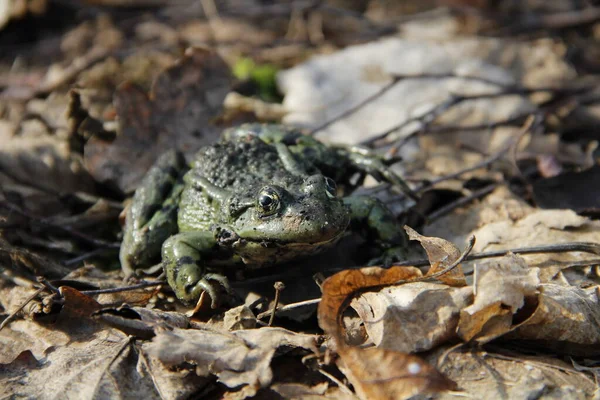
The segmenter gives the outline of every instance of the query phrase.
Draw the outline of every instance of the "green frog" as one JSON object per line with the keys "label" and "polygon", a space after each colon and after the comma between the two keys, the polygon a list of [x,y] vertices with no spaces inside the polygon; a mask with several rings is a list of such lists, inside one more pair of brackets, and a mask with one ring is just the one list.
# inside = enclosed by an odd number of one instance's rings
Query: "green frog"
{"label": "green frog", "polygon": [[365,196],[343,196],[358,185],[366,174],[391,183],[413,197],[411,190],[381,159],[362,147],[329,146],[286,125],[246,124],[225,131],[218,143],[202,148],[189,167],[181,153],[170,151],[161,156],[150,170],[135,193],[127,213],[120,258],[124,272],[130,276],[135,268],[152,265],[161,258],[168,283],[182,302],[189,305],[197,302],[203,292],[210,295],[213,308],[217,306],[223,288],[230,291],[224,268],[233,265],[254,268],[269,266],[298,257],[317,253],[333,245],[350,229],[359,229],[382,249],[380,261],[387,262],[403,257],[405,246],[405,237],[391,212],[377,199]]}

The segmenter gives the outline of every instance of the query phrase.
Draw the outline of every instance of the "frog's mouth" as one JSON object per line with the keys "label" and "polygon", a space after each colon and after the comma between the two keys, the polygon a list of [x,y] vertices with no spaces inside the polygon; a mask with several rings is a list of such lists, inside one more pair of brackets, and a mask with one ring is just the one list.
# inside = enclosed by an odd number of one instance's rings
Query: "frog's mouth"
{"label": "frog's mouth", "polygon": [[240,245],[250,243],[259,244],[265,248],[271,248],[286,247],[291,248],[296,247],[298,248],[316,246],[321,246],[336,243],[345,233],[345,231],[341,231],[336,235],[331,237],[323,240],[311,241],[298,241],[281,239],[249,238],[240,238]]}

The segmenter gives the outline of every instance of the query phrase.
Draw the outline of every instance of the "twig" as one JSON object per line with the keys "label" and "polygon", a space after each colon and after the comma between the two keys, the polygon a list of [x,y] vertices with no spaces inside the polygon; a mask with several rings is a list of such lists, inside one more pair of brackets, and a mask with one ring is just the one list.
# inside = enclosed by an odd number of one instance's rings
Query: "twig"
{"label": "twig", "polygon": [[42,292],[47,289],[44,287],[42,287],[38,289],[29,297],[12,313],[6,318],[4,319],[0,325],[0,331],[6,326],[7,326],[9,322],[13,320],[19,312],[23,310],[24,307]]}
{"label": "twig", "polygon": [[159,282],[146,282],[135,285],[120,287],[103,289],[82,291],[80,293],[90,296],[102,294],[106,294],[122,292],[135,290],[149,287],[165,285],[167,283],[163,281]]}
{"label": "twig", "polygon": [[91,245],[99,247],[112,248],[120,248],[120,243],[116,242],[109,242],[99,239],[94,238],[86,234],[65,226],[52,223],[40,218],[34,216],[22,210],[10,203],[6,202],[1,202],[0,205],[9,209],[10,211],[20,215],[30,220],[31,222],[60,231]]}
{"label": "twig", "polygon": [[491,192],[501,184],[498,183],[493,183],[483,188],[473,192],[468,196],[462,197],[438,209],[432,213],[427,216],[427,222],[429,223],[449,213],[453,210],[459,207],[469,203],[474,200],[483,197]]}
{"label": "twig", "polygon": [[381,96],[387,92],[400,82],[402,78],[393,78],[391,82],[382,87],[380,90],[373,94],[354,106],[343,112],[339,115],[317,127],[310,131],[309,134],[312,135],[328,127],[334,123],[356,112],[377,98]]}
{"label": "twig", "polygon": [[268,327],[272,326],[277,309],[280,299],[281,291],[285,289],[285,284],[284,286],[283,282],[277,281],[274,285],[275,291],[275,295],[274,304],[272,309],[273,311],[270,316],[268,323]]}
{"label": "twig", "polygon": [[51,292],[60,296],[61,296],[59,289],[55,287],[52,283],[47,280],[46,278],[39,276],[38,278],[37,276],[37,281]]}
{"label": "twig", "polygon": [[[558,244],[535,246],[494,251],[470,254],[466,259],[466,261],[470,261],[487,258],[502,257],[510,253],[517,254],[525,254],[556,253],[578,251],[595,254],[600,256],[600,243],[588,242],[570,242]],[[429,265],[429,261],[426,259],[422,259],[418,260],[409,260],[401,262],[392,263],[393,266],[424,266]],[[598,259],[587,260],[588,265],[597,263]],[[586,262],[583,259],[581,263]]]}
{"label": "twig", "polygon": [[345,385],[339,380],[335,377],[322,369],[317,369],[317,371],[329,379],[336,384],[337,384],[341,391],[342,391],[353,398],[353,399],[357,398],[355,394]]}
{"label": "twig", "polygon": [[91,251],[69,259],[62,262],[63,265],[67,267],[77,264],[82,261],[84,261],[90,258],[114,249],[115,248],[102,248],[102,247]]}
{"label": "twig", "polygon": [[518,145],[525,134],[530,131],[535,124],[541,123],[541,118],[536,118],[531,114],[527,120],[526,120],[517,137],[507,139],[503,147],[493,155],[472,166],[466,168],[430,181],[425,185],[416,191],[422,191],[428,189],[441,182],[459,177],[459,176],[472,171],[486,167],[494,162],[498,160],[512,149],[518,148]]}
{"label": "twig", "polygon": [[371,146],[376,142],[385,139],[393,133],[404,128],[413,123],[420,123],[423,129],[414,131],[400,139],[394,148],[399,148],[405,145],[411,139],[427,128],[431,123],[441,115],[453,107],[466,101],[487,99],[491,99],[508,96],[519,95],[523,96],[535,93],[544,92],[549,92],[553,93],[557,96],[567,94],[578,94],[591,90],[585,87],[575,88],[553,88],[547,87],[533,88],[529,88],[518,86],[506,86],[501,92],[477,94],[478,95],[451,95],[444,101],[440,103],[428,111],[418,116],[411,117],[381,133],[364,140],[361,144]]}
{"label": "twig", "polygon": [[299,302],[286,305],[280,307],[276,310],[271,309],[259,314],[257,317],[259,320],[271,315],[274,311],[278,313],[291,310],[297,308],[303,307],[311,305],[317,304],[322,300],[319,298],[317,299],[312,299]]}
{"label": "twig", "polygon": [[60,76],[50,81],[46,81],[35,87],[25,91],[15,91],[21,95],[12,95],[10,86],[0,93],[0,98],[4,98],[18,100],[27,100],[33,97],[47,95],[62,85],[74,79],[80,73],[91,66],[107,57],[111,51],[103,47],[97,46],[92,48],[84,55],[74,59],[69,66],[64,68]]}
{"label": "twig", "polygon": [[500,34],[512,34],[545,29],[560,29],[571,28],[591,24],[600,20],[600,7],[587,7],[580,10],[573,10],[550,14],[528,14],[526,19],[522,19],[504,28],[500,29]]}

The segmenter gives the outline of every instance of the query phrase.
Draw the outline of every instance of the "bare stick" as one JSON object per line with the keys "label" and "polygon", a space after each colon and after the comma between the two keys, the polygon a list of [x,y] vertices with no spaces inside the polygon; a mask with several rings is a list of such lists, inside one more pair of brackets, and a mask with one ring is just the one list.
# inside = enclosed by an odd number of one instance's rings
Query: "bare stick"
{"label": "bare stick", "polygon": [[468,196],[460,198],[438,209],[432,213],[427,216],[428,223],[433,221],[449,213],[455,209],[462,206],[467,204],[475,200],[485,196],[493,191],[497,187],[501,184],[497,183],[493,183],[483,188],[473,192]]}
{"label": "bare stick", "polygon": [[271,315],[275,312],[279,313],[284,311],[288,311],[293,309],[307,306],[317,304],[322,300],[319,298],[317,299],[312,299],[286,305],[280,307],[276,310],[271,309],[259,314],[256,319],[261,319]]}
{"label": "bare stick", "polygon": [[[468,261],[487,258],[502,257],[510,253],[517,254],[534,254],[557,253],[577,251],[600,255],[600,243],[588,242],[571,242],[558,244],[534,246],[486,252],[470,254],[465,260]],[[391,264],[394,266],[424,266],[429,265],[428,259],[421,259],[419,260],[409,260]],[[598,263],[598,259],[587,260],[587,266]],[[580,260],[577,265],[582,265],[586,263],[586,260]]]}
{"label": "bare stick", "polygon": [[120,287],[103,289],[82,291],[80,293],[90,296],[102,294],[115,293],[135,290],[150,287],[163,285],[167,282],[161,281],[159,282],[146,282],[135,285]]}
{"label": "bare stick", "polygon": [[356,112],[377,98],[381,96],[393,88],[396,84],[400,82],[401,78],[393,78],[392,81],[387,84],[378,91],[354,106],[343,112],[339,115],[312,130],[309,134],[312,135],[328,127],[334,123]]}
{"label": "bare stick", "polygon": [[1,202],[0,205],[9,209],[10,211],[20,215],[28,219],[33,223],[48,227],[62,232],[81,240],[86,243],[92,245],[99,247],[112,248],[120,248],[120,243],[116,242],[110,242],[94,238],[86,234],[65,226],[52,223],[40,218],[34,216],[22,210],[10,203],[6,202]]}
{"label": "bare stick", "polygon": [[281,292],[285,287],[286,286],[282,283],[284,282],[277,281],[279,282],[275,282],[274,286],[275,290],[275,296],[273,308],[273,312],[271,314],[268,322],[268,326],[271,327],[279,304]]}

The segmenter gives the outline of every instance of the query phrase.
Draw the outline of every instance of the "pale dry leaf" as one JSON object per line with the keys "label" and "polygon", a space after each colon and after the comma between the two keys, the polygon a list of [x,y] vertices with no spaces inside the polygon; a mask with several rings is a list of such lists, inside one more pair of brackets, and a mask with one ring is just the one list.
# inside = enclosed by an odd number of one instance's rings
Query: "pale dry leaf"
{"label": "pale dry leaf", "polygon": [[428,350],[456,337],[456,329],[460,311],[472,303],[472,291],[470,287],[460,288],[453,288],[440,284],[420,282],[385,288],[377,292],[367,292],[355,299],[351,304],[361,318],[371,340],[379,347],[391,350],[410,353]]}
{"label": "pale dry leaf", "polygon": [[[600,221],[591,220],[576,214],[570,210],[541,210],[529,206],[505,188],[499,188],[481,201],[459,209],[425,227],[424,231],[429,235],[442,236],[454,242],[463,241],[472,234],[478,239],[473,248],[473,253],[489,251],[508,250],[526,247],[557,244],[572,242],[587,242],[600,243]],[[529,254],[522,256],[530,267],[539,267],[541,282],[551,282],[561,270],[573,263],[580,264],[586,260],[596,259],[597,255],[579,251]]]}
{"label": "pale dry leaf", "polygon": [[3,366],[0,375],[0,396],[5,398],[68,399],[92,399],[107,398],[122,399],[138,397],[149,399],[159,399],[160,395],[155,387],[152,377],[145,367],[139,365],[139,354],[133,342],[125,335],[115,330],[89,330],[87,326],[79,321],[70,321],[71,323],[62,327],[70,330],[70,341],[67,345],[54,347],[38,360],[34,368],[23,366],[18,360]]}
{"label": "pale dry leaf", "polygon": [[[449,41],[421,38],[414,40],[395,37],[350,47],[332,54],[317,57],[278,74],[278,83],[285,96],[284,105],[289,111],[283,122],[313,128],[333,119],[378,91],[389,82],[376,82],[364,78],[365,70],[377,69],[386,74],[412,75],[454,73],[461,76],[477,76],[508,84],[524,80],[531,84],[545,85],[548,79],[563,79],[573,73],[551,41],[538,41],[535,47],[493,39],[467,38]],[[454,94],[492,93],[499,90],[498,86],[457,78],[447,79],[406,79],[359,111],[329,126],[318,134],[335,142],[354,143],[398,125],[410,118],[421,115]],[[520,96],[508,96],[491,100],[485,99],[464,103],[439,118],[436,122],[452,125],[485,125],[493,121],[502,120],[534,109],[531,102]],[[463,142],[487,150],[492,133],[484,130],[453,135],[436,135],[437,142]],[[420,128],[415,122],[398,133],[402,135]]]}
{"label": "pale dry leaf", "polygon": [[513,315],[524,306],[527,297],[537,297],[540,282],[537,268],[530,268],[524,259],[513,254],[509,254],[501,259],[483,262],[477,265],[475,269],[475,278],[473,288],[475,297],[473,304],[461,310],[458,328],[458,335],[467,342],[476,338],[478,342],[484,343],[508,332],[512,328]]}
{"label": "pale dry leaf", "polygon": [[155,357],[167,365],[178,365],[184,363],[195,363],[198,375],[203,376],[216,375],[220,382],[231,388],[248,385],[249,389],[256,391],[262,387],[268,386],[272,379],[273,375],[270,365],[276,350],[281,347],[302,348],[317,353],[316,336],[299,334],[279,328],[263,328],[252,330],[240,330],[229,333],[204,330],[186,330],[178,329],[162,332],[155,337],[152,342],[144,345],[144,349],[151,357]]}
{"label": "pale dry leaf", "polygon": [[[476,351],[465,349],[452,351],[445,357],[441,369],[447,376],[457,382],[464,398],[488,400],[503,399],[530,399],[534,398],[551,399],[569,399],[582,400],[592,398],[596,388],[596,383],[585,374],[575,371],[572,366],[553,355],[527,355],[523,354],[515,355],[494,354],[491,350],[483,351]],[[442,393],[437,394],[436,399],[447,400],[456,400],[458,396],[454,393]],[[450,346],[441,348],[436,351],[436,358],[444,354]]]}
{"label": "pale dry leaf", "polygon": [[576,355],[593,357],[599,355],[600,337],[600,305],[597,286],[586,289],[561,285],[549,284],[543,284],[540,288],[537,307],[531,316],[520,324],[508,337],[517,339],[521,341],[527,340],[546,348],[552,348],[559,352]]}
{"label": "pale dry leaf", "polygon": [[30,320],[17,320],[12,322],[0,332],[0,364],[11,364],[23,351],[30,351],[35,359],[42,359],[48,350],[66,345],[71,340],[68,334],[59,330],[36,323]]}
{"label": "pale dry leaf", "polygon": [[242,305],[231,309],[225,312],[223,321],[223,325],[224,329],[232,331],[234,330],[247,329],[254,329],[256,326],[256,317],[249,307]]}
{"label": "pale dry leaf", "polygon": [[195,371],[183,368],[181,369],[175,369],[169,368],[157,359],[152,357],[148,357],[142,350],[139,354],[141,366],[148,370],[159,393],[162,400],[178,400],[188,398],[192,398],[202,392],[206,388],[210,388],[214,383],[213,377],[206,377],[198,376]]}

